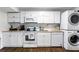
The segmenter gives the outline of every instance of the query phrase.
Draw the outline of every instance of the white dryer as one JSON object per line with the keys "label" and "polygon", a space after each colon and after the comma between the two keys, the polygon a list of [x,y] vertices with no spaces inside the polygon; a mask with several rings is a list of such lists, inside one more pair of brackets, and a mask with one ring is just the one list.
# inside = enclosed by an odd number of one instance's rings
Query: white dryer
{"label": "white dryer", "polygon": [[79,33],[76,31],[64,31],[64,48],[67,50],[79,50]]}
{"label": "white dryer", "polygon": [[61,14],[61,22],[60,29],[65,30],[79,30],[79,12],[72,10],[68,10],[66,11]]}

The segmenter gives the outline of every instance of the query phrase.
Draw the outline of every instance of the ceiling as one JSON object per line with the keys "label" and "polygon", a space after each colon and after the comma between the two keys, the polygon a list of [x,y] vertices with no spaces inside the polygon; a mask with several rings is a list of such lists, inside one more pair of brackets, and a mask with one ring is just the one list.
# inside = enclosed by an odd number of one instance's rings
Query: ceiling
{"label": "ceiling", "polygon": [[14,7],[0,7],[0,11],[5,12],[18,12],[19,11],[18,8]]}
{"label": "ceiling", "polygon": [[76,8],[77,7],[16,7],[20,10],[18,11],[61,11],[62,12],[66,10],[72,10]]}
{"label": "ceiling", "polygon": [[66,10],[68,10],[79,9],[78,7],[0,7],[0,11],[9,12],[14,12],[27,11],[58,11],[62,12]]}

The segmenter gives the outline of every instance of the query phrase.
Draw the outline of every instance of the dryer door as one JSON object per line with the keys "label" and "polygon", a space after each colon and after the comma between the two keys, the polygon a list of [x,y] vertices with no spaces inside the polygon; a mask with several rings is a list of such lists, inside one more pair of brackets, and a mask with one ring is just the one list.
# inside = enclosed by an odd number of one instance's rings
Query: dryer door
{"label": "dryer door", "polygon": [[73,13],[69,16],[69,20],[68,20],[71,25],[78,25],[79,21],[79,14],[77,13]]}
{"label": "dryer door", "polygon": [[76,35],[73,35],[69,36],[69,40],[68,38],[69,44],[74,46],[79,45],[79,36],[75,34]]}

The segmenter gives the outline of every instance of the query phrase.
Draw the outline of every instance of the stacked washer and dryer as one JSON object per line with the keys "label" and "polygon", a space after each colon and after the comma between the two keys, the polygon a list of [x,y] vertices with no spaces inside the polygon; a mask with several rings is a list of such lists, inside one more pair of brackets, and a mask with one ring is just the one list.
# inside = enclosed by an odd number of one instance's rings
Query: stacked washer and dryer
{"label": "stacked washer and dryer", "polygon": [[64,48],[67,50],[79,50],[79,12],[74,10],[68,10],[64,12],[63,12],[61,16],[61,22],[60,29],[64,31]]}

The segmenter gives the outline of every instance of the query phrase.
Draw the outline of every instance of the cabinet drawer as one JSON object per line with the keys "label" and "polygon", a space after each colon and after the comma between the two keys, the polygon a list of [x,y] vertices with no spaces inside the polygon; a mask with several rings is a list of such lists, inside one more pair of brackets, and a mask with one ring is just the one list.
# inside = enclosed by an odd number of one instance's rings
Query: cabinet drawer
{"label": "cabinet drawer", "polygon": [[51,34],[59,35],[63,35],[63,32],[54,32]]}
{"label": "cabinet drawer", "polygon": [[19,18],[20,17],[20,13],[8,13],[8,17],[13,18],[17,18],[15,17]]}
{"label": "cabinet drawer", "polygon": [[18,18],[8,18],[8,22],[20,22],[20,18],[16,17]]}

